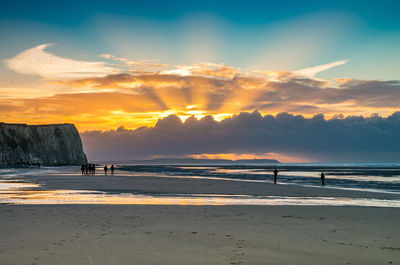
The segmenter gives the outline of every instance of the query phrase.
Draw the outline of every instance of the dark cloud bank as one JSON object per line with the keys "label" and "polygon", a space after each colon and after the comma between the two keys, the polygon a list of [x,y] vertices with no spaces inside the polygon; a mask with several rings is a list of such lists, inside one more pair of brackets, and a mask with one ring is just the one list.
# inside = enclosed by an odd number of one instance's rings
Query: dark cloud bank
{"label": "dark cloud bank", "polygon": [[131,159],[136,159],[154,155],[179,155],[225,153],[278,153],[303,157],[313,161],[352,162],[392,162],[400,160],[400,112],[396,112],[386,118],[375,116],[366,118],[359,116],[350,116],[346,118],[326,120],[322,114],[316,115],[312,118],[307,119],[299,115],[295,116],[287,113],[280,113],[276,117],[268,115],[264,117],[257,112],[243,113],[217,123],[210,115],[198,120],[192,117],[183,122],[176,116],[172,115],[158,121],[155,127],[142,127],[135,130],[127,130],[121,127],[117,130],[103,132],[95,131],[81,133],[85,149],[90,160]]}

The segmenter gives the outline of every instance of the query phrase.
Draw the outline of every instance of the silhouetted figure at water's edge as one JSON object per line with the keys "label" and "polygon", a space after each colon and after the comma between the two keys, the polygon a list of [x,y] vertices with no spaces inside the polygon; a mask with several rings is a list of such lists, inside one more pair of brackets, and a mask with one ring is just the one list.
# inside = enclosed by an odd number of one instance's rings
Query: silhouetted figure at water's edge
{"label": "silhouetted figure at water's edge", "polygon": [[325,186],[325,176],[323,172],[321,174],[321,185],[324,186]]}
{"label": "silhouetted figure at water's edge", "polygon": [[91,164],[90,166],[90,170],[92,175],[95,175],[95,171],[96,169],[95,164]]}
{"label": "silhouetted figure at water's edge", "polygon": [[105,165],[104,168],[105,175],[107,175],[108,167],[109,166]]}
{"label": "silhouetted figure at water's edge", "polygon": [[274,174],[274,184],[276,184],[277,180],[277,176],[279,171],[276,169],[275,168],[273,172]]}
{"label": "silhouetted figure at water's edge", "polygon": [[112,164],[110,168],[111,170],[111,174],[114,175],[114,172],[115,168],[113,164]]}

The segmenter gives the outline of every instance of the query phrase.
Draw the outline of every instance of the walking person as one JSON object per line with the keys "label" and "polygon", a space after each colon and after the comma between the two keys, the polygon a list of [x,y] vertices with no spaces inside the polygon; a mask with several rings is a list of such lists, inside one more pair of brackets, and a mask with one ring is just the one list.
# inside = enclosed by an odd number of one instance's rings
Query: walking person
{"label": "walking person", "polygon": [[321,185],[324,186],[325,186],[325,176],[323,172],[321,174]]}
{"label": "walking person", "polygon": [[108,167],[109,166],[105,165],[104,168],[105,175],[107,175]]}
{"label": "walking person", "polygon": [[115,168],[113,164],[111,166],[111,175],[114,175],[114,172]]}
{"label": "walking person", "polygon": [[274,169],[273,174],[274,172],[274,183],[275,185],[277,181],[278,171],[277,169]]}

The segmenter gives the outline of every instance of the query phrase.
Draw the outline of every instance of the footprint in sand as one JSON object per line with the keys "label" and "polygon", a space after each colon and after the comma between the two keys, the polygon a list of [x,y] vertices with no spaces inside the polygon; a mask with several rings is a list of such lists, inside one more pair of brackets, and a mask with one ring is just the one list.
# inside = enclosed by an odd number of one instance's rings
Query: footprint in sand
{"label": "footprint in sand", "polygon": [[239,240],[235,243],[235,247],[232,251],[233,253],[233,257],[229,260],[231,260],[230,264],[243,264],[243,262],[242,258],[243,258],[245,254],[243,250],[245,245],[245,240]]}

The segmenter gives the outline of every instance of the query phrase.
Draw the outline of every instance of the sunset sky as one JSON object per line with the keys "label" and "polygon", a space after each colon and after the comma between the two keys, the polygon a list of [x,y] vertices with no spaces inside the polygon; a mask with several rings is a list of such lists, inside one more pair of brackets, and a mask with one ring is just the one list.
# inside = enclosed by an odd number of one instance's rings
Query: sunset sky
{"label": "sunset sky", "polygon": [[[56,123],[74,123],[82,135],[86,152],[91,159],[127,159],[164,156],[243,158],[277,158],[285,162],[338,161],[342,159],[395,161],[399,159],[398,142],[389,144],[399,130],[400,90],[400,1],[117,1],[0,1],[0,122],[37,124]],[[288,139],[293,139],[282,119],[291,120],[290,129],[297,133],[297,128],[302,128],[308,140],[299,135],[297,141],[288,146]],[[319,120],[331,129],[312,136]],[[113,139],[106,152],[101,143],[108,139]],[[245,128],[250,130],[236,135],[228,133]],[[358,132],[363,142],[353,146]],[[171,134],[181,136],[175,141],[170,139]],[[325,140],[314,147],[309,147],[319,141],[318,137]],[[160,143],[156,147],[147,149],[154,142]]]}

